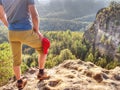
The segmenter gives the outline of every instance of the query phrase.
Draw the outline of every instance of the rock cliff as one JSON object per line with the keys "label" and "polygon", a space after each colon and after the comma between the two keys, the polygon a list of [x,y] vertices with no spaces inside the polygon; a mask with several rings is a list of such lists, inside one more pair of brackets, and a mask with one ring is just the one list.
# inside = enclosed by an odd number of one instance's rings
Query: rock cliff
{"label": "rock cliff", "polygon": [[[108,70],[104,69],[97,66],[90,62],[84,62],[80,60],[67,60],[61,64],[60,65],[55,67],[51,69],[46,70],[49,75],[50,73],[50,79],[39,82],[36,77],[36,75],[38,71],[39,70],[35,68],[31,68],[23,75],[28,78],[28,82],[26,86],[23,90],[120,90],[120,68],[118,67],[114,68],[116,69]],[[17,90],[16,85],[15,86],[16,81],[12,80],[8,83],[8,84],[2,87],[0,87],[0,90]]]}
{"label": "rock cliff", "polygon": [[96,19],[89,29],[85,32],[84,37],[85,41],[91,43],[92,48],[94,49],[98,49],[101,53],[102,54],[108,55],[112,58],[115,59],[120,60],[119,57],[120,59],[120,3],[114,2],[112,2],[109,7],[103,8],[97,12]]}

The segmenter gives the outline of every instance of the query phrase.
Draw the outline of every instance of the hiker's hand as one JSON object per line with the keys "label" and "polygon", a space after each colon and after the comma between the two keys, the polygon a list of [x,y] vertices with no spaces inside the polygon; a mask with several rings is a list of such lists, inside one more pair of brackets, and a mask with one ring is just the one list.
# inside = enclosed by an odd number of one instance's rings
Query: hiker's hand
{"label": "hiker's hand", "polygon": [[44,36],[42,35],[43,34],[38,31],[36,32],[40,39],[42,40]]}
{"label": "hiker's hand", "polygon": [[32,29],[36,32],[34,33],[38,33],[37,34],[42,41],[43,37],[42,33],[40,33],[40,31],[34,28]]}

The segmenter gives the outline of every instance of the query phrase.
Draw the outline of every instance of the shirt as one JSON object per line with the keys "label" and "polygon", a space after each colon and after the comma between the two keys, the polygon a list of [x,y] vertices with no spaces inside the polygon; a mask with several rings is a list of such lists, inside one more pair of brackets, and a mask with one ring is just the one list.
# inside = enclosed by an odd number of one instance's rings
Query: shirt
{"label": "shirt", "polygon": [[32,23],[30,15],[28,8],[28,5],[34,5],[34,0],[0,0],[0,5],[2,5],[3,6],[7,16],[7,21],[8,19],[9,27],[8,25],[9,30],[28,30],[32,29]]}

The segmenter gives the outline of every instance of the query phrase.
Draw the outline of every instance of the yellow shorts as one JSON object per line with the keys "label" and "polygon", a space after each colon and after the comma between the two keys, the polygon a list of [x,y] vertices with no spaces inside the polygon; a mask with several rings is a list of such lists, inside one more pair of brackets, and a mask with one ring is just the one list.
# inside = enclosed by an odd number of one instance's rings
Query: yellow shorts
{"label": "yellow shorts", "polygon": [[39,54],[43,53],[43,51],[41,41],[39,37],[33,30],[21,31],[13,31],[9,30],[8,36],[10,44],[11,44],[11,46],[13,57],[13,66],[19,66],[20,65],[22,60],[21,61],[22,48],[22,44],[28,45],[29,46],[33,48],[35,48],[35,50],[37,50]]}

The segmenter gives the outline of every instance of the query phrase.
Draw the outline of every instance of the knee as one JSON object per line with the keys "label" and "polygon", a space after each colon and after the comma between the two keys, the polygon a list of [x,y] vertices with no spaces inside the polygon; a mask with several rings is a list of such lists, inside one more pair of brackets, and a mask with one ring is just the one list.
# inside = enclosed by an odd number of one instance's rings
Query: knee
{"label": "knee", "polygon": [[47,38],[43,38],[42,41],[43,53],[46,54],[47,54],[50,47],[50,42]]}

